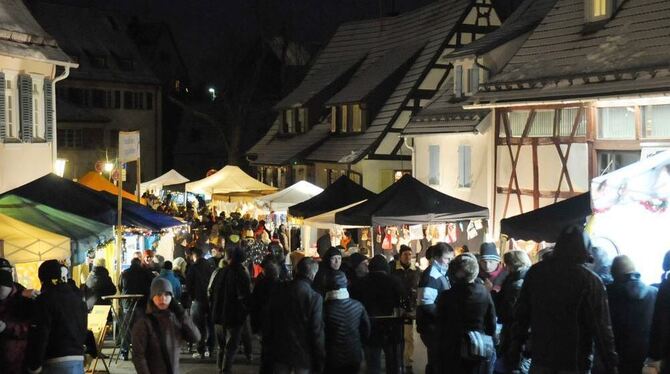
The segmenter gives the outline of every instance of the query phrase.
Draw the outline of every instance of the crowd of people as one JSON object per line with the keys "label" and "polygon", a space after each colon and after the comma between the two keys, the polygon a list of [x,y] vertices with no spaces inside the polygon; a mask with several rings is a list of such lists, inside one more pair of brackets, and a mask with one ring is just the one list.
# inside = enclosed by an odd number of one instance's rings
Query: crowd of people
{"label": "crowd of people", "polygon": [[[566,228],[551,252],[534,265],[524,250],[506,251],[501,258],[494,244],[485,242],[477,255],[456,250],[446,243],[431,245],[426,252],[431,264],[421,272],[411,247],[403,246],[392,261],[379,254],[369,258],[357,252],[345,257],[343,248],[330,247],[319,262],[311,257],[292,256],[289,262],[280,240],[262,226],[240,220],[235,225],[231,220],[196,233],[175,260],[159,262],[151,250],[133,259],[115,286],[102,259],[95,259],[87,281],[79,289],[68,276],[67,268],[54,260],[46,261],[38,268],[42,290],[28,290],[13,281],[11,264],[0,258],[0,366],[3,372],[83,373],[84,353],[95,354],[95,345],[87,328],[87,313],[94,305],[110,303],[103,296],[116,294],[141,295],[128,334],[122,337],[122,357],[132,360],[137,373],[179,373],[179,355],[192,348],[195,359],[216,355],[217,368],[223,373],[234,373],[239,351],[250,360],[252,353],[260,355],[260,373],[382,373],[496,373],[640,373],[643,369],[665,373],[670,355],[670,280],[665,274],[659,286],[643,285],[632,261],[626,256],[615,257],[606,278],[591,270],[594,250],[587,234],[579,227]],[[415,368],[412,360],[415,344],[426,345],[427,367]],[[663,264],[666,274],[670,269],[670,251]],[[123,302],[123,312],[131,314],[131,302]],[[254,335],[260,340],[260,352],[254,352]],[[413,340],[415,327],[421,342]]]}

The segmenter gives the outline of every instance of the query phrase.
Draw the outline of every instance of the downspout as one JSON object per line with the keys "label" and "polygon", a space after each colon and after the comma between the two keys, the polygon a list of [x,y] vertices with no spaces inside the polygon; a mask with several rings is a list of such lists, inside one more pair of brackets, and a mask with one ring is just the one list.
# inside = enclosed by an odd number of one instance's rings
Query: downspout
{"label": "downspout", "polygon": [[54,78],[52,82],[53,87],[52,89],[53,121],[52,144],[52,167],[56,164],[57,158],[57,116],[56,93],[56,83],[60,82],[68,77],[70,73],[70,66],[64,66],[64,72],[60,75]]}
{"label": "downspout", "polygon": [[403,142],[406,147],[411,150],[411,157],[412,173],[412,177],[416,177],[415,174],[415,151],[414,147],[409,145],[408,142],[408,138],[405,136],[403,136]]}

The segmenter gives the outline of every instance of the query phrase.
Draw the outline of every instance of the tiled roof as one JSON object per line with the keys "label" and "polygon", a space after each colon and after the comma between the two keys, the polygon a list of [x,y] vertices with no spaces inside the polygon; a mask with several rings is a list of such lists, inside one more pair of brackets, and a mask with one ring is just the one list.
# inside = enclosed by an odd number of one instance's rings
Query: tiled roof
{"label": "tiled roof", "polygon": [[449,54],[449,58],[469,55],[486,53],[532,30],[547,14],[554,6],[557,0],[525,0],[496,31],[490,33],[479,39],[460,48]]}
{"label": "tiled roof", "polygon": [[5,0],[0,3],[0,55],[54,63],[61,65],[77,66],[60,48],[54,38],[45,31],[31,14],[22,0]]}
{"label": "tiled roof", "polygon": [[330,123],[322,123],[312,127],[306,134],[299,134],[288,137],[277,134],[278,128],[278,124],[274,124],[267,134],[247,152],[251,159],[251,163],[255,165],[284,165],[302,156],[322,141],[328,136],[330,129]]}
{"label": "tiled roof", "polygon": [[[127,33],[127,24],[124,19],[112,13],[90,8],[35,1],[31,3],[31,12],[44,28],[48,32],[54,37],[65,51],[79,62],[79,68],[74,70],[70,74],[71,79],[94,80],[115,82],[157,84],[158,81],[154,74],[144,63],[135,45]],[[100,58],[104,59],[106,67],[101,67],[93,61]]]}
{"label": "tiled roof", "polygon": [[[378,114],[371,121],[365,132],[357,135],[339,136],[331,136],[305,159],[312,161],[339,162],[355,162],[367,155],[382,138],[393,122],[411,92],[418,84],[419,80],[439,53],[442,47],[472,4],[471,0],[441,0],[411,12],[394,17],[344,24],[338,30],[335,37],[338,41],[336,46],[331,42],[324,52],[335,55],[351,49],[368,51],[366,57],[355,76],[363,73],[385,55],[416,41],[422,41],[426,44],[419,52],[406,73],[382,106]],[[352,83],[357,81],[353,78]]]}
{"label": "tiled roof", "polygon": [[662,0],[636,0],[624,1],[614,17],[596,31],[584,33],[584,0],[559,0],[504,69],[488,83],[476,98],[481,103],[489,102],[524,101],[565,98],[587,97],[668,90],[670,51],[670,1]]}

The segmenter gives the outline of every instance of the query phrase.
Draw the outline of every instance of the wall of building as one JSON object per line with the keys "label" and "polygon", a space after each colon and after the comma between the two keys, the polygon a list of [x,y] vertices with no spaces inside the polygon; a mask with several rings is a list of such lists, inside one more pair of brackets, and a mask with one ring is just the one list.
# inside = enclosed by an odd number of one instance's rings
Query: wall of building
{"label": "wall of building", "polygon": [[54,165],[52,158],[52,143],[36,143],[32,144],[18,143],[0,143],[0,193],[13,189],[52,172]]}

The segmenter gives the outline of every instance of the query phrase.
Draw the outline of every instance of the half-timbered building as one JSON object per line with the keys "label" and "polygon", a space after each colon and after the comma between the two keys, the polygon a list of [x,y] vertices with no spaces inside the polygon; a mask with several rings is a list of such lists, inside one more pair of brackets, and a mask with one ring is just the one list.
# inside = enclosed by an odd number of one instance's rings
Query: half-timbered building
{"label": "half-timbered building", "polygon": [[348,23],[341,25],[325,47],[316,58],[306,77],[297,88],[277,104],[278,118],[265,137],[249,150],[247,155],[252,165],[257,167],[259,180],[282,187],[304,178],[324,187],[344,174],[373,191],[381,191],[404,173],[411,172],[411,156],[400,135],[412,115],[428,103],[445,81],[452,66],[446,58],[453,50],[472,42],[497,29],[500,22],[490,0],[441,0],[414,11],[396,16]]}

